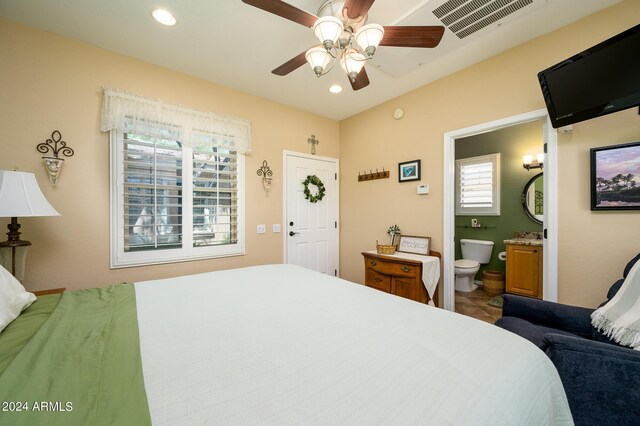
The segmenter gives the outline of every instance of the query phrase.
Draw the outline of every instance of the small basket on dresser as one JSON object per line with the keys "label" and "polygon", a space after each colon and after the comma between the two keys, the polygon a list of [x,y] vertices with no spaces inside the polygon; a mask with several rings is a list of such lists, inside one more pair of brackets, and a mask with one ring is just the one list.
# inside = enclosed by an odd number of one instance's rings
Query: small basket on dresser
{"label": "small basket on dresser", "polygon": [[394,245],[384,245],[378,244],[378,241],[376,241],[376,249],[378,254],[394,254],[396,250],[396,246]]}

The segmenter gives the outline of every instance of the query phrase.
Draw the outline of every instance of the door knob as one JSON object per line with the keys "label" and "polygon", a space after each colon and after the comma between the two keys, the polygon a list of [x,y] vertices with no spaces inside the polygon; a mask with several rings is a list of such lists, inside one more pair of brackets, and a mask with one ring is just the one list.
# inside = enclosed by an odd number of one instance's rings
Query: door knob
{"label": "door knob", "polygon": [[299,232],[290,231],[289,234],[289,236],[293,236],[297,234],[299,234]]}

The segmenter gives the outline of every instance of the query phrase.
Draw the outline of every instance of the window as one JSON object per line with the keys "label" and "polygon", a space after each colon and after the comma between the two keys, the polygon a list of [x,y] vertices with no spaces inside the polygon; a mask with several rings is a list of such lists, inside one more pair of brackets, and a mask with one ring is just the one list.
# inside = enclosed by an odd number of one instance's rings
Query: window
{"label": "window", "polygon": [[179,129],[150,122],[145,126],[136,125],[136,133],[111,130],[111,206],[112,241],[111,266],[119,267],[170,262],[244,254],[242,183],[243,157],[229,148],[228,137],[205,132],[191,131],[188,145],[179,140]]}
{"label": "window", "polygon": [[251,151],[251,126],[248,120],[189,108],[104,87],[100,131],[110,132],[110,190],[111,268],[182,261],[244,254],[244,154]]}
{"label": "window", "polygon": [[456,186],[457,190],[456,199],[456,215],[500,215],[500,153],[488,155],[456,160]]}

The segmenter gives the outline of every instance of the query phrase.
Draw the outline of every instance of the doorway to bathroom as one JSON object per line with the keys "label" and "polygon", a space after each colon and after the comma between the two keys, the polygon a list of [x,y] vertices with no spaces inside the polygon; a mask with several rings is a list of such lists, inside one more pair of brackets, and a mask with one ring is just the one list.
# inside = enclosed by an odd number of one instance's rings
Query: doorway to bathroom
{"label": "doorway to bathroom", "polygon": [[[498,257],[506,249],[503,241],[514,237],[514,232],[531,232],[533,236],[540,235],[546,231],[546,238],[542,239],[543,262],[542,275],[542,295],[545,300],[557,301],[557,205],[555,201],[557,189],[556,154],[556,132],[548,122],[546,109],[532,112],[446,133],[444,139],[445,148],[444,205],[444,248],[443,259],[444,267],[443,280],[444,308],[455,311],[455,289],[456,275],[455,260],[463,258],[460,248],[460,239],[494,241],[493,251],[489,263],[485,261],[475,279],[482,279],[482,270],[505,271],[505,262]],[[461,203],[459,177],[461,164],[468,165],[467,170],[474,172],[475,163],[486,163],[488,158],[493,158],[493,172],[499,171],[500,183],[494,182],[491,189],[494,195],[493,202],[485,203],[481,200],[468,199]],[[545,143],[547,151],[544,160],[544,179],[530,183],[543,170],[535,167],[523,168],[523,156],[541,154]],[[537,214],[535,203],[535,191],[528,197],[524,187],[537,187],[539,199]],[[478,206],[490,206],[489,210],[473,209]],[[530,212],[525,211],[526,203],[532,203]],[[472,207],[465,211],[461,206]]]}

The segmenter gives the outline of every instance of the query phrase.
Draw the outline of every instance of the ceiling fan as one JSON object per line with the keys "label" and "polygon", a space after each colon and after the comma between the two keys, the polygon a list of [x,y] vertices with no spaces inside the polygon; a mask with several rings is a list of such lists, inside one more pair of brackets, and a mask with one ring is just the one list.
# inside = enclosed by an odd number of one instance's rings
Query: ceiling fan
{"label": "ceiling fan", "polygon": [[[367,15],[375,0],[327,0],[320,7],[316,16],[279,0],[241,0],[245,3],[313,29],[314,33],[322,44],[301,53],[272,71],[275,75],[284,76],[308,62],[318,77],[326,74],[339,62],[349,78],[353,90],[359,90],[369,85],[369,79],[364,68],[365,62],[373,57],[378,46],[432,48],[438,45],[444,33],[444,26],[383,26],[376,24],[367,24]],[[332,59],[336,60],[328,67]]]}

